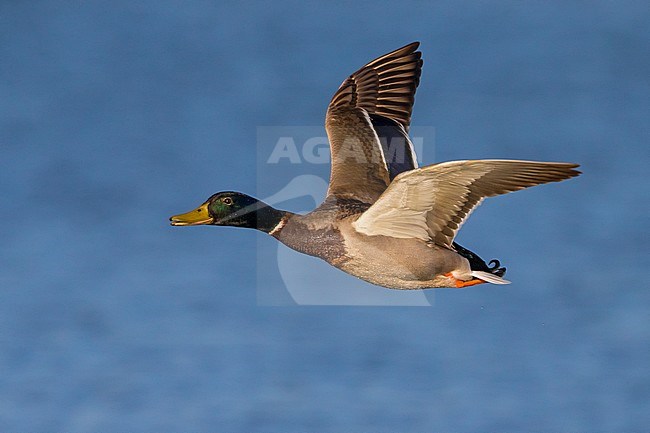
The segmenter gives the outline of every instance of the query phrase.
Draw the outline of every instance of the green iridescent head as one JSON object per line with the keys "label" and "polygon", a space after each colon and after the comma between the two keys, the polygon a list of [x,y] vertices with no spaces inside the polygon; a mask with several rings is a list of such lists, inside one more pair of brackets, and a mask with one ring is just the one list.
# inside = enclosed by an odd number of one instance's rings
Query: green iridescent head
{"label": "green iridescent head", "polygon": [[170,217],[171,225],[178,226],[210,225],[255,228],[267,232],[271,231],[280,221],[286,212],[277,210],[257,199],[241,193],[230,191],[215,193],[205,202],[193,211]]}

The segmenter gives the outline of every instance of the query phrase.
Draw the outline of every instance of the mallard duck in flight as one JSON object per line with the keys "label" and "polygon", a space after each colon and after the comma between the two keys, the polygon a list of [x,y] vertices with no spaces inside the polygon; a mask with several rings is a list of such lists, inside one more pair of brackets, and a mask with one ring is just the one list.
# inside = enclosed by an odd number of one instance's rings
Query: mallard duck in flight
{"label": "mallard duck in flight", "polygon": [[578,164],[508,160],[469,160],[445,162],[418,168],[413,146],[408,135],[411,114],[422,65],[419,43],[415,42],[372,61],[347,78],[334,95],[328,107],[325,123],[331,151],[331,175],[325,201],[310,213],[303,215],[276,209],[248,195],[230,191],[216,193],[194,211],[170,217],[173,226],[211,225],[253,228],[267,233],[294,250],[320,258],[343,271],[376,285],[397,289],[417,289],[451,287],[460,288],[482,283],[507,284],[503,277],[505,269],[495,260],[487,264],[475,254],[453,242],[458,230],[474,208],[486,198],[545,183],[561,181],[579,175]]}

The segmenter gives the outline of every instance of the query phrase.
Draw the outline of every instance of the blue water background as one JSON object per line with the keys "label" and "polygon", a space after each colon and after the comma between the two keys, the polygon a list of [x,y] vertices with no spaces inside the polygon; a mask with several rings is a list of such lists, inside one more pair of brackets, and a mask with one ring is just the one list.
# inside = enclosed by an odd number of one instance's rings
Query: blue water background
{"label": "blue water background", "polygon": [[[374,432],[439,431],[642,432],[650,426],[650,322],[648,169],[650,162],[650,8],[646,2],[398,2],[246,3],[150,1],[131,2],[2,1],[0,9],[0,431],[7,432]],[[262,233],[233,229],[169,227],[167,216],[192,208],[216,190],[231,189],[256,193],[256,128],[261,125],[322,125],[326,103],[343,78],[374,56],[420,39],[425,63],[412,123],[436,128],[435,152],[425,154],[425,162],[484,157],[573,161],[581,163],[585,174],[575,180],[488,200],[464,227],[458,241],[486,257],[502,259],[513,285],[436,291],[434,307],[258,307],[256,246]]]}

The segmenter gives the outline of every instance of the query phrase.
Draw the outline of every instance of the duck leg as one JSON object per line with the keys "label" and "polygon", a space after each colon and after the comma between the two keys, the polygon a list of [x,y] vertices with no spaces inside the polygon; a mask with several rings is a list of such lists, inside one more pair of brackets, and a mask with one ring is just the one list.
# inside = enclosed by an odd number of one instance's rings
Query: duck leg
{"label": "duck leg", "polygon": [[455,284],[456,288],[463,288],[472,286],[480,284],[486,283],[486,281],[476,278],[470,279],[472,280],[465,281],[455,278],[452,273],[448,273],[443,275],[453,280],[454,284]]}

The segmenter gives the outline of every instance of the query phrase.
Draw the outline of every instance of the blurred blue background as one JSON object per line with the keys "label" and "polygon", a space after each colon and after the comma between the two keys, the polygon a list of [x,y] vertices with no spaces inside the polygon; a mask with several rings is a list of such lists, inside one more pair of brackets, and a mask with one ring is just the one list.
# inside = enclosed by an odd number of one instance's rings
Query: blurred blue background
{"label": "blurred blue background", "polygon": [[[1,150],[0,431],[295,432],[497,431],[612,432],[646,431],[650,421],[650,322],[647,171],[650,160],[650,9],[646,2],[375,2],[311,4],[280,2],[227,6],[207,1],[144,1],[134,2],[0,1],[0,142]],[[463,229],[458,241],[487,258],[498,257],[509,269],[510,286],[436,291],[434,308],[261,307],[256,304],[256,246],[263,233],[233,229],[168,227],[168,215],[192,208],[217,190],[256,191],[256,128],[261,125],[321,125],[328,100],[343,79],[368,60],[414,40],[420,40],[425,62],[412,124],[436,127],[436,149],[425,153],[425,162],[484,157],[574,161],[583,164],[581,178],[486,201]]]}

